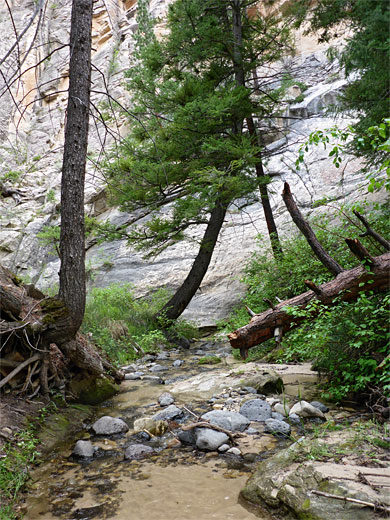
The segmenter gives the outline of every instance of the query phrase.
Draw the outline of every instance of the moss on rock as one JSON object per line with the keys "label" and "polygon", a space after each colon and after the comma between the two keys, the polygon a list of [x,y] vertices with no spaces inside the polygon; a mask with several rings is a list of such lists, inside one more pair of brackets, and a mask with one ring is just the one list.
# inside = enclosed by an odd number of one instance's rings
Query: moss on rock
{"label": "moss on rock", "polygon": [[95,376],[86,376],[85,374],[81,374],[73,379],[70,384],[70,390],[75,396],[77,401],[83,404],[90,405],[96,405],[108,399],[114,395],[119,391],[119,386],[111,381],[110,379],[102,375],[97,377]]}

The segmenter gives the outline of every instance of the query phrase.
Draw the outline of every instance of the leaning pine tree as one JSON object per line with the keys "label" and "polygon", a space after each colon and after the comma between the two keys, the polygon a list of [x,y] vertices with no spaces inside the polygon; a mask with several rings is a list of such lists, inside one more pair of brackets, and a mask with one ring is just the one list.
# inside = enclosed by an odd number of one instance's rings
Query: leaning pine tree
{"label": "leaning pine tree", "polygon": [[[279,18],[262,16],[256,11],[247,12],[253,1],[180,0],[170,6],[167,22],[167,35],[158,40],[154,37],[145,1],[138,2],[137,64],[128,72],[128,87],[131,92],[136,123],[131,123],[132,130],[115,160],[110,163],[109,172],[115,202],[128,211],[142,206],[150,212],[149,221],[126,235],[130,243],[155,255],[175,241],[183,239],[192,226],[204,225],[204,235],[200,241],[198,253],[186,279],[157,316],[170,322],[180,316],[199,287],[207,271],[228,208],[237,200],[255,200],[257,189],[261,182],[261,198],[264,203],[268,198],[266,179],[262,166],[262,146],[269,121],[280,111],[280,94],[258,81],[257,69],[268,67],[282,57],[289,43],[287,23],[282,24]],[[275,233],[272,241],[278,241]]]}

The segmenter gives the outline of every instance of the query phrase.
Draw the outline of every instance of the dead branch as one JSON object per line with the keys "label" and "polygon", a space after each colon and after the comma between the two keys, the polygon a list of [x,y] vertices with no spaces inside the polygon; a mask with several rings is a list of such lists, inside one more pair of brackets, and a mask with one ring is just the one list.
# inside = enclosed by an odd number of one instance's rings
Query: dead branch
{"label": "dead branch", "polygon": [[289,184],[285,181],[282,196],[286,206],[294,222],[305,237],[311,248],[317,257],[332,274],[336,276],[343,271],[343,268],[327,253],[318,240],[315,234],[310,226],[303,217],[294,200],[291,192]]}
{"label": "dead branch", "polygon": [[0,388],[1,388],[7,383],[11,380],[22,370],[31,363],[32,363],[41,358],[40,354],[35,354],[35,355],[25,361],[17,366],[13,371],[0,381]]}
{"label": "dead branch", "polygon": [[366,218],[362,215],[356,210],[353,210],[353,212],[358,219],[362,222],[366,229],[366,232],[360,235],[361,237],[366,236],[370,236],[379,243],[388,251],[390,251],[390,242],[388,241],[378,233],[374,230],[372,228]]}
{"label": "dead branch", "polygon": [[343,501],[346,502],[353,503],[372,508],[372,509],[385,512],[390,514],[390,508],[384,505],[365,501],[348,497],[341,496],[327,493],[316,490],[311,490],[310,493],[316,495]]}

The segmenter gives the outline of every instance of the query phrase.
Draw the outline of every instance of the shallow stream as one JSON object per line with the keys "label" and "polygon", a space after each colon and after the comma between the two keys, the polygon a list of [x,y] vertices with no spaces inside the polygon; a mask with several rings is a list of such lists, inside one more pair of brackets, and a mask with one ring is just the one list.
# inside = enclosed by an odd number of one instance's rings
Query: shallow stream
{"label": "shallow stream", "polygon": [[[247,373],[254,374],[257,365],[239,363],[232,358],[226,345],[203,342],[192,346],[190,350],[175,350],[163,355],[161,359],[140,361],[134,369],[144,372],[141,380],[123,381],[120,394],[94,410],[93,417],[79,426],[79,432],[44,456],[45,461],[32,473],[32,478],[23,506],[26,520],[85,520],[89,519],[148,520],[248,520],[258,518],[267,520],[271,518],[265,511],[253,510],[239,499],[239,494],[258,461],[293,442],[260,432],[256,435],[242,434],[239,440],[240,454],[197,451],[194,447],[181,444],[176,437],[174,429],[179,425],[172,422],[168,431],[161,436],[153,436],[146,442],[156,450],[156,455],[142,460],[124,460],[124,451],[131,441],[144,442],[143,432],[135,434],[133,427],[134,419],[150,416],[161,409],[157,400],[162,393],[168,391],[175,397],[175,404],[185,410],[185,415],[177,422],[187,422],[207,411],[228,406],[234,402],[232,389]],[[281,367],[285,384],[285,393],[291,395],[307,395],[313,392],[316,375],[307,368],[292,370]],[[129,426],[129,432],[107,437],[90,434],[90,425],[103,415],[122,418]],[[97,451],[92,459],[77,459],[71,453],[77,439],[91,440]],[[222,358],[222,363],[215,365],[199,365],[199,359],[205,355],[217,355]],[[183,364],[173,368],[173,362],[180,359]],[[153,381],[143,377],[157,377]]]}

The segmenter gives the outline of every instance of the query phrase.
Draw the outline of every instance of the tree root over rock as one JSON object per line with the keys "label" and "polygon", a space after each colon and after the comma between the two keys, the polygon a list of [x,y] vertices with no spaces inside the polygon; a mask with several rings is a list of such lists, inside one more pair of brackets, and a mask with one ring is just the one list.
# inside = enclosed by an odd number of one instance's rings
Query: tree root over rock
{"label": "tree root over rock", "polygon": [[123,380],[123,374],[119,372],[105,359],[99,354],[89,340],[81,334],[77,334],[75,338],[69,337],[66,331],[69,318],[69,314],[65,306],[59,299],[46,297],[39,291],[31,291],[31,285],[26,286],[6,268],[0,266],[0,389],[25,395],[31,398],[40,393],[46,398],[52,389],[56,389],[64,394],[72,378],[84,373],[86,377],[103,375],[117,382]]}

